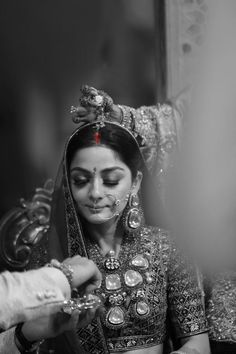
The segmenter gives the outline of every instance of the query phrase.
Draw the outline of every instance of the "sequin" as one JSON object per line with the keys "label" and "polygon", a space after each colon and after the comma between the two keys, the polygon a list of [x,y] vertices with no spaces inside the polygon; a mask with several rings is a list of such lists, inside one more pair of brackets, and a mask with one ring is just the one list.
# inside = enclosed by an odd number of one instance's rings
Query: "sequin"
{"label": "sequin", "polygon": [[130,287],[135,287],[137,285],[142,283],[143,281],[142,275],[138,272],[133,270],[127,270],[124,277],[125,279],[125,284]]}

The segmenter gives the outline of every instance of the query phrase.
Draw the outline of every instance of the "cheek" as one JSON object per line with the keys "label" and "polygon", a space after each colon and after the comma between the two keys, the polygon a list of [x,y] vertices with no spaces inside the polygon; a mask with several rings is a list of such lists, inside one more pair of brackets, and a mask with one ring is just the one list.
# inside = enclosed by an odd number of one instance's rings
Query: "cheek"
{"label": "cheek", "polygon": [[127,204],[128,196],[129,195],[131,190],[132,184],[131,177],[130,179],[126,179],[126,181],[120,185],[115,194],[116,198],[120,200],[120,203],[118,207],[118,210],[121,211],[125,208],[126,204]]}
{"label": "cheek", "polygon": [[77,189],[79,188],[77,188],[72,185],[71,188],[72,195],[74,200],[77,202],[81,202],[86,199],[87,195],[87,191],[86,188]]}

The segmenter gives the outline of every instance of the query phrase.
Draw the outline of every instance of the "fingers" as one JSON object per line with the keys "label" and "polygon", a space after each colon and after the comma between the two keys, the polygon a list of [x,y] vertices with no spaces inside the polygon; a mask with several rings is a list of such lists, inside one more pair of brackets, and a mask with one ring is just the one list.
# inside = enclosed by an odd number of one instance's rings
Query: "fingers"
{"label": "fingers", "polygon": [[92,291],[99,287],[100,283],[101,285],[102,276],[99,270],[93,261],[83,257],[76,255],[78,256],[72,257],[74,258],[67,259],[63,262],[66,264],[72,266],[73,270],[73,278],[72,283],[73,287],[77,288],[82,286],[83,284],[87,290],[88,285]]}
{"label": "fingers", "polygon": [[53,324],[53,330],[54,336],[55,336],[64,332],[65,331],[72,330],[76,327],[79,320],[80,312],[79,310],[74,310],[71,315],[63,313],[59,313],[55,316]]}
{"label": "fingers", "polygon": [[82,97],[80,99],[80,105],[76,107],[72,106],[71,108],[71,112],[73,116],[73,120],[76,124],[81,123],[89,123],[95,121],[98,115],[98,111],[97,108],[101,106],[97,101],[96,98],[103,99],[103,103],[102,105],[106,113],[110,113],[108,119],[112,121],[119,122],[119,124],[122,120],[122,114],[121,110],[118,106],[113,103],[113,99],[105,92],[101,90],[98,90],[92,87],[86,85],[81,89],[82,93]]}
{"label": "fingers", "polygon": [[79,320],[80,312],[79,310],[74,310],[72,313],[71,317],[71,321],[70,325],[72,327],[68,329],[72,329],[76,328],[77,324]]}
{"label": "fingers", "polygon": [[79,106],[76,108],[76,112],[77,116],[80,116],[78,117],[82,118],[88,115],[88,109],[84,108],[86,107]]}
{"label": "fingers", "polygon": [[88,309],[90,310],[86,310],[86,312],[82,313],[80,316],[80,318],[78,324],[79,328],[85,327],[86,326],[90,323],[91,323],[93,319],[94,319],[96,315],[97,309]]}
{"label": "fingers", "polygon": [[[97,116],[97,114],[95,110],[93,109],[88,109],[81,106],[76,107],[76,111],[73,115],[73,121],[78,124],[79,123],[91,123],[96,120]],[[112,105],[110,109],[109,110],[109,117],[111,121],[115,121],[121,122],[122,118],[122,113],[120,109],[117,105]]]}
{"label": "fingers", "polygon": [[91,293],[100,288],[101,286],[101,282],[102,281],[98,280],[96,281],[95,281],[91,283],[90,283],[86,286],[85,287],[84,293],[87,294]]}

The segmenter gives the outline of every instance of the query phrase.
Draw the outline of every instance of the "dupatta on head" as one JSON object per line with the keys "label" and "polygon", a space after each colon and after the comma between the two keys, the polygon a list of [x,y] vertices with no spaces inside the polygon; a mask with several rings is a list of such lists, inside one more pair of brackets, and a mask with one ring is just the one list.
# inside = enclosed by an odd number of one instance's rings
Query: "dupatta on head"
{"label": "dupatta on head", "polygon": [[[80,133],[84,128],[90,126],[92,128],[96,127],[97,122],[83,125],[74,132],[68,140],[66,144],[62,162],[59,169],[53,197],[53,203],[51,221],[51,232],[49,236],[49,254],[51,258],[56,258],[60,260],[77,255],[88,257],[85,240],[86,236],[84,234],[80,218],[76,211],[75,205],[71,191],[69,178],[68,151],[76,139],[79,139]],[[101,131],[108,126],[112,129],[113,126],[129,135],[135,148],[140,155],[142,163],[142,168],[143,178],[140,190],[140,197],[144,214],[145,223],[149,225],[157,226],[161,227],[166,226],[164,216],[161,199],[159,194],[158,187],[154,182],[147,168],[137,140],[130,131],[116,123],[110,122],[105,122]],[[109,353],[106,344],[106,340],[99,317],[92,322],[93,331],[89,332],[86,328],[78,330],[78,335],[82,342],[87,342],[90,346],[94,344],[94,348],[96,348],[96,353]]]}

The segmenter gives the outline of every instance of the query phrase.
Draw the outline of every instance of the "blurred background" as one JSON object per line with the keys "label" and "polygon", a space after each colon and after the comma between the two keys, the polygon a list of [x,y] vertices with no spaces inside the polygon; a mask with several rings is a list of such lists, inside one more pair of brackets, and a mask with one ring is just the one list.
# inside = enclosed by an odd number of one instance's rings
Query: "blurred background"
{"label": "blurred background", "polygon": [[0,41],[1,45],[0,68],[0,163],[1,167],[0,182],[0,216],[17,203],[18,199],[23,196],[27,198],[36,186],[41,186],[46,178],[55,177],[58,164],[60,160],[65,139],[72,131],[74,127],[70,120],[70,106],[78,103],[81,85],[85,83],[108,91],[116,101],[133,106],[155,103],[157,91],[155,50],[157,38],[155,34],[155,17],[164,15],[158,12],[159,3],[154,6],[154,0],[74,0],[64,1],[52,0],[48,1],[30,0],[1,0],[0,5]]}
{"label": "blurred background", "polygon": [[205,0],[70,0],[66,1],[58,0],[43,1],[37,0],[1,0],[0,5],[0,41],[1,45],[0,68],[0,163],[1,167],[0,182],[0,217],[17,203],[20,197],[28,198],[36,186],[42,186],[46,178],[55,178],[58,164],[61,157],[65,140],[75,127],[71,121],[69,112],[71,106],[78,103],[81,85],[85,83],[107,91],[117,102],[132,106],[149,105],[164,101],[176,95],[188,84],[193,60],[196,56],[196,48],[201,44],[207,6]]}
{"label": "blurred background", "polygon": [[[212,252],[217,262],[221,253],[226,260],[235,258],[235,159],[236,74],[235,70],[236,52],[235,34],[236,30],[236,0],[144,0],[47,0],[1,0],[0,5],[0,41],[1,45],[0,68],[0,167],[0,217],[15,205],[21,197],[28,198],[36,187],[42,186],[47,178],[55,179],[65,140],[75,128],[70,118],[70,107],[78,103],[81,85],[85,83],[107,91],[116,102],[133,106],[150,105],[176,97],[195,81],[197,87],[191,110],[183,118],[183,126],[188,138],[183,141],[183,155],[180,159],[179,170],[173,177],[173,189],[179,193],[171,199],[171,205],[177,204],[174,211],[174,230],[195,249],[199,249],[198,254],[206,253],[206,260]],[[206,32],[208,26],[208,38],[205,42]],[[177,228],[180,219],[180,232]]]}

